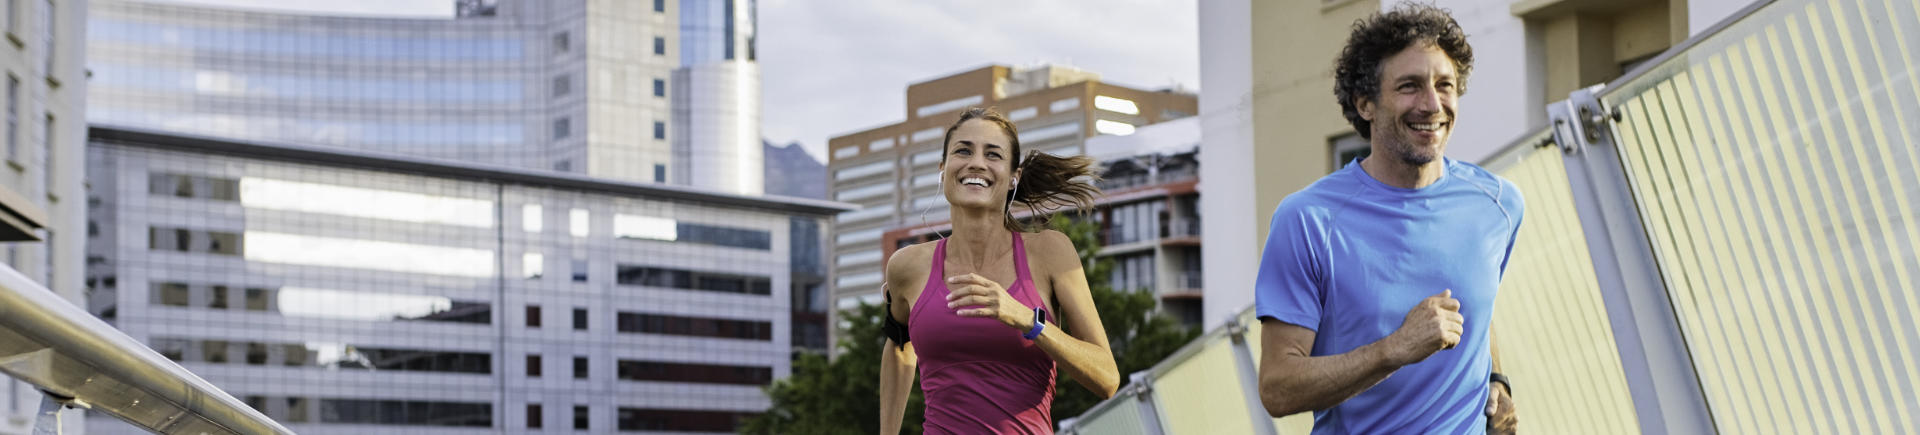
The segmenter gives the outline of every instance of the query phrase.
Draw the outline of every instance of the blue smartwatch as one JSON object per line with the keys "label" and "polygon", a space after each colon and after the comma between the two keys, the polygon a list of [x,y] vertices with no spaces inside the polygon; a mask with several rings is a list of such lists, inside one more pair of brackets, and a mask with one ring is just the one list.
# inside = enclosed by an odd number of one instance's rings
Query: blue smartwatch
{"label": "blue smartwatch", "polygon": [[1028,340],[1034,340],[1038,338],[1045,328],[1045,308],[1034,308],[1034,313],[1033,326],[1030,330],[1023,334],[1023,337]]}

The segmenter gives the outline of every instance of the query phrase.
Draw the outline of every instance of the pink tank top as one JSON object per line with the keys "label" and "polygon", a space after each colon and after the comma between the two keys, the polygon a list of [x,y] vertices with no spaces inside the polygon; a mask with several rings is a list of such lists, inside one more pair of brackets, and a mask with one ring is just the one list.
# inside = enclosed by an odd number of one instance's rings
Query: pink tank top
{"label": "pink tank top", "polygon": [[[924,427],[925,434],[968,434],[985,433],[1008,434],[1053,434],[1050,411],[1055,385],[1055,363],[1044,351],[1017,331],[989,318],[960,317],[944,305],[949,291],[945,282],[944,263],[946,240],[938,242],[927,283],[911,310],[909,325],[915,346],[925,400]],[[1011,245],[1018,276],[1006,290],[1013,298],[1030,307],[1043,307],[1029,270],[1021,235],[1014,231]],[[1046,327],[1055,326],[1050,312]]]}

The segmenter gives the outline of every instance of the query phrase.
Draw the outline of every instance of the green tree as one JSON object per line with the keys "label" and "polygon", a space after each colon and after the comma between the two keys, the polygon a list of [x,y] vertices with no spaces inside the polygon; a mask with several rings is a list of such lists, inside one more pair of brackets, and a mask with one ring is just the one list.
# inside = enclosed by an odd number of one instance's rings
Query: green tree
{"label": "green tree", "polygon": [[[832,359],[816,354],[800,354],[794,362],[792,375],[765,388],[773,406],[768,411],[747,420],[741,430],[746,433],[813,434],[869,434],[878,432],[878,371],[883,342],[880,331],[882,307],[864,304],[841,315],[846,326],[837,345],[841,353]],[[1157,301],[1151,291],[1115,291],[1107,280],[1112,261],[1098,258],[1100,248],[1097,224],[1054,216],[1047,225],[1067,235],[1077,249],[1088,278],[1092,296],[1114,352],[1124,387],[1131,373],[1149,368],[1197,336],[1198,332],[1154,311]],[[1059,374],[1052,411],[1056,420],[1075,417],[1099,402],[1097,397],[1066,375]],[[902,433],[920,434],[924,407],[917,380],[907,405]]]}
{"label": "green tree", "polygon": [[[878,400],[880,360],[884,344],[880,327],[884,309],[879,305],[862,304],[856,308],[843,312],[841,318],[846,326],[841,332],[837,345],[841,353],[830,360],[824,355],[808,352],[799,354],[793,363],[792,375],[764,388],[773,403],[768,411],[748,419],[742,427],[742,433],[811,435],[816,434],[871,434],[879,432]],[[923,399],[917,380],[907,403],[901,433],[915,435],[922,433]]]}
{"label": "green tree", "polygon": [[[1122,387],[1131,382],[1129,374],[1150,368],[1198,336],[1198,332],[1163,314],[1153,312],[1157,304],[1156,297],[1150,289],[1114,290],[1108,279],[1112,261],[1098,257],[1101,245],[1097,236],[1099,228],[1094,222],[1070,220],[1056,215],[1049,223],[1050,227],[1067,235],[1077,249],[1087,275],[1092,297],[1097,308],[1116,360]],[[1078,416],[1101,400],[1064,373],[1059,373],[1052,412],[1057,424],[1059,420]]]}

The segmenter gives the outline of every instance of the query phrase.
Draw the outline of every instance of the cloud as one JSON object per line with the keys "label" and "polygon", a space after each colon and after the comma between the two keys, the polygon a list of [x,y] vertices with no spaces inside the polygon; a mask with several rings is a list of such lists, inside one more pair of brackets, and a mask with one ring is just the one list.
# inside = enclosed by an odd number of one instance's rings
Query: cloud
{"label": "cloud", "polygon": [[828,137],[900,121],[905,118],[905,89],[907,85],[990,64],[1027,65],[1047,63],[1069,65],[1102,75],[1104,81],[1152,89],[1175,86],[1198,89],[1196,4],[1179,0],[1053,1],[988,0],[965,2],[902,2],[882,0],[844,0],[828,1],[764,0],[759,3],[759,48],[763,87],[763,134],[778,144],[798,140],[817,157],[823,157]]}

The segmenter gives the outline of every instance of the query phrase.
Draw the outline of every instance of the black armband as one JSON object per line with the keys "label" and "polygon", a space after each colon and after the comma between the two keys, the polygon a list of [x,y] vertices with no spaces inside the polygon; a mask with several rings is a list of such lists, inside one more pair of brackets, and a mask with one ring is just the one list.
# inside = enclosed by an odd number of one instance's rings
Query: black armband
{"label": "black armband", "polygon": [[882,292],[885,299],[882,326],[883,335],[897,345],[897,348],[903,348],[910,341],[910,337],[908,327],[895,319],[891,310],[892,299],[889,293]]}

